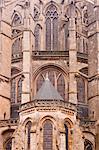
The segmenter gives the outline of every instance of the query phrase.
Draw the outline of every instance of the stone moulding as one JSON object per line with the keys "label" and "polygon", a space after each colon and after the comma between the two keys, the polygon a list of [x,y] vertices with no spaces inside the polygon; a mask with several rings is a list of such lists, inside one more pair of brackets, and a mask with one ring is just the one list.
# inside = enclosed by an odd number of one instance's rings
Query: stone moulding
{"label": "stone moulding", "polygon": [[15,126],[17,126],[19,121],[18,119],[11,119],[7,120],[1,120],[0,123],[0,127]]}
{"label": "stone moulding", "polygon": [[35,108],[36,110],[45,111],[52,111],[59,110],[68,112],[68,110],[71,115],[73,112],[73,115],[75,111],[76,113],[76,105],[65,101],[59,100],[34,100],[32,101],[21,105],[20,112]]}

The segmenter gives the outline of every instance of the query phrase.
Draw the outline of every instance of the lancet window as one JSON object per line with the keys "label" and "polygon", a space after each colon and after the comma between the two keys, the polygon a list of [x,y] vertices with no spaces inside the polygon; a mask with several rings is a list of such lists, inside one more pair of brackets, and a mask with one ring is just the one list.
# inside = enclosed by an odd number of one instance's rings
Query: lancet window
{"label": "lancet window", "polygon": [[35,50],[38,51],[40,50],[40,30],[41,28],[39,24],[37,24],[35,28],[34,34],[35,36]]}

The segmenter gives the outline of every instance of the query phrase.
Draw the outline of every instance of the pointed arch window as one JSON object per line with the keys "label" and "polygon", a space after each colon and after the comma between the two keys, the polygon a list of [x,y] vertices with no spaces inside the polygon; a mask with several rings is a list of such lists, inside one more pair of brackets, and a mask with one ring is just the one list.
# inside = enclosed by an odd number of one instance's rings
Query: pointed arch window
{"label": "pointed arch window", "polygon": [[22,24],[22,21],[21,16],[17,13],[15,13],[13,18],[12,23],[13,26],[17,26]]}
{"label": "pointed arch window", "polygon": [[46,120],[43,127],[43,150],[52,150],[53,148],[53,126],[51,121],[50,120]]}
{"label": "pointed arch window", "polygon": [[58,51],[58,16],[57,9],[55,5],[51,4],[47,9],[46,14],[46,50],[51,51]]}
{"label": "pointed arch window", "polygon": [[38,51],[40,50],[40,32],[41,26],[38,24],[37,24],[34,31],[35,39],[35,50]]}
{"label": "pointed arch window", "polygon": [[22,92],[22,79],[20,78],[18,82],[18,88],[17,101],[20,102],[21,102]]}

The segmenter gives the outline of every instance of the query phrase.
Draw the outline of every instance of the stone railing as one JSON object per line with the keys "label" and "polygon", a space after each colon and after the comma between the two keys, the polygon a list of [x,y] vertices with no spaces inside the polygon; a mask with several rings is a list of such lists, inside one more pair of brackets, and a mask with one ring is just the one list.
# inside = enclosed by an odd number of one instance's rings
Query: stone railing
{"label": "stone railing", "polygon": [[48,59],[57,59],[61,58],[64,59],[68,59],[69,55],[69,51],[32,51],[32,55],[33,59],[37,59],[35,60],[40,59],[44,60],[42,59],[46,60],[45,59],[47,60]]}
{"label": "stone railing", "polygon": [[49,110],[54,110],[58,109],[59,110],[63,110],[61,109],[67,110],[67,109],[71,111],[76,111],[76,105],[71,103],[60,100],[34,100],[32,101],[21,105],[20,111],[22,111],[33,108],[39,109],[40,108],[43,110],[47,109],[46,110],[48,109]]}
{"label": "stone railing", "polygon": [[79,52],[77,52],[77,60],[84,63],[88,63],[88,54]]}
{"label": "stone railing", "polygon": [[96,121],[85,120],[81,120],[80,122],[80,126],[86,127],[90,127],[95,126]]}
{"label": "stone railing", "polygon": [[22,52],[18,52],[20,53],[12,54],[12,62],[16,62],[22,60],[23,57],[23,53]]}
{"label": "stone railing", "polygon": [[17,125],[19,121],[18,119],[10,119],[8,120],[0,120],[0,127],[15,126],[17,126]]}

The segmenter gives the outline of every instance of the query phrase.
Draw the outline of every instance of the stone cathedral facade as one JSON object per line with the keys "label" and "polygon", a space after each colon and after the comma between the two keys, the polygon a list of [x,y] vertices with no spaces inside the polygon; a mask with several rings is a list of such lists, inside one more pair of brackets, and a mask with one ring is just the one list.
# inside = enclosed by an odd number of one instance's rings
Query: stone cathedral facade
{"label": "stone cathedral facade", "polygon": [[99,150],[99,0],[0,0],[0,150]]}

